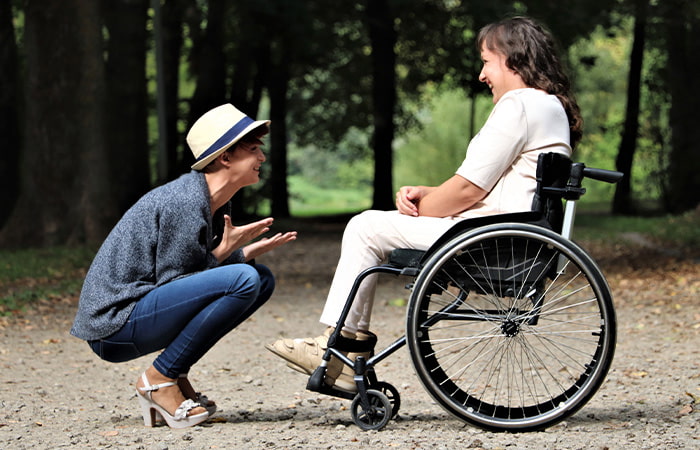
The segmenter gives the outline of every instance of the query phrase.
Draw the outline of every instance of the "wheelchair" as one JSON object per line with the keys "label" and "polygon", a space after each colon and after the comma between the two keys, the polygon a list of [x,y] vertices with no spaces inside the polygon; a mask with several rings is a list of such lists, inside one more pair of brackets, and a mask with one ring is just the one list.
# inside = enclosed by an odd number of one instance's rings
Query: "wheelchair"
{"label": "wheelchair", "polygon": [[[492,431],[524,432],[545,429],[571,416],[590,400],[604,381],[613,359],[616,340],[616,320],[611,291],[598,265],[571,237],[577,200],[586,192],[581,183],[584,177],[615,184],[624,175],[619,172],[590,168],[553,152],[539,155],[536,178],[537,186],[531,211],[460,220],[427,250],[394,249],[387,263],[366,269],[357,277],[319,367],[310,375],[307,390],[351,400],[352,420],[363,430],[381,430],[400,409],[400,394],[394,386],[377,378],[375,366],[406,344],[416,373],[430,396],[448,412],[467,423]],[[376,338],[365,341],[349,340],[340,333],[360,284],[369,274],[382,273],[411,278],[406,287],[411,291],[406,314],[406,334],[381,351],[375,352]],[[330,387],[323,382],[328,361],[334,356],[353,369],[357,394]],[[346,352],[369,353],[369,358],[359,356],[352,362]]]}

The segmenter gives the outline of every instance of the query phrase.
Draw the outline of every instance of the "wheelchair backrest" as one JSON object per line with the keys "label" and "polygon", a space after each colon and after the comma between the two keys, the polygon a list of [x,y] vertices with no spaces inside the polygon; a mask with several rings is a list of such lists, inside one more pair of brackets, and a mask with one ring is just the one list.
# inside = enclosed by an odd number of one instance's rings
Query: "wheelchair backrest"
{"label": "wheelchair backrest", "polygon": [[572,162],[568,157],[557,153],[543,153],[539,155],[536,173],[536,179],[537,183],[531,209],[542,214],[549,224],[552,230],[561,233],[564,213],[562,204],[562,200],[570,177]]}

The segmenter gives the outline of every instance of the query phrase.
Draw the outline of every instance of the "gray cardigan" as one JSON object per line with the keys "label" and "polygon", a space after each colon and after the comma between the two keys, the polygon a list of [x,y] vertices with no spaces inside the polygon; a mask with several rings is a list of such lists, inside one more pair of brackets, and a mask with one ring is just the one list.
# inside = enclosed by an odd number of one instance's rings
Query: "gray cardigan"
{"label": "gray cardigan", "polygon": [[[127,211],[110,233],[96,255],[84,281],[77,312],[71,334],[86,341],[104,338],[119,330],[127,320],[137,301],[152,290],[175,279],[220,265],[211,252],[216,245],[214,227],[218,230],[222,229],[223,221],[219,210],[215,220],[212,219],[209,190],[203,172],[192,171],[175,180],[154,189],[145,195]],[[245,259],[240,248],[221,264],[241,263]]]}

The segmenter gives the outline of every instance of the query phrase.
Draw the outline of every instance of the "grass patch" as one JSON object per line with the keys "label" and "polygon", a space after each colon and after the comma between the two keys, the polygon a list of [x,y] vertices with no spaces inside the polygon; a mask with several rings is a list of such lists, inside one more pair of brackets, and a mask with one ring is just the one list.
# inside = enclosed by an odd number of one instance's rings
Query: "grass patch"
{"label": "grass patch", "polygon": [[0,250],[0,316],[6,316],[18,311],[22,311],[26,306],[39,299],[58,298],[67,296],[78,295],[86,271],[95,253],[94,249],[83,247],[55,247],[42,249]]}
{"label": "grass patch", "polygon": [[677,247],[700,247],[700,214],[693,211],[681,215],[673,216],[644,217],[616,216],[592,212],[580,211],[576,217],[574,235],[577,239],[610,241],[617,239],[621,233],[636,233],[641,234],[656,241]]}
{"label": "grass patch", "polygon": [[[22,310],[36,301],[78,295],[86,272],[95,254],[95,249],[84,247],[57,247],[45,249],[0,250],[0,316],[7,316]],[[583,206],[577,215],[574,234],[575,238],[595,242],[618,242],[622,233],[638,233],[661,244],[681,248],[700,248],[700,215],[697,211],[675,216],[639,217],[613,216],[596,207]],[[294,204],[293,213],[295,217],[314,217],[360,211],[366,207],[368,195],[339,189],[313,189],[313,198],[306,198],[304,203]],[[366,206],[360,206],[364,200]],[[312,222],[312,218],[305,221]]]}
{"label": "grass patch", "polygon": [[338,215],[360,211],[367,209],[371,206],[371,187],[360,189],[326,188],[322,188],[315,186],[302,177],[298,176],[289,176],[290,208],[291,214],[296,217],[309,217]]}

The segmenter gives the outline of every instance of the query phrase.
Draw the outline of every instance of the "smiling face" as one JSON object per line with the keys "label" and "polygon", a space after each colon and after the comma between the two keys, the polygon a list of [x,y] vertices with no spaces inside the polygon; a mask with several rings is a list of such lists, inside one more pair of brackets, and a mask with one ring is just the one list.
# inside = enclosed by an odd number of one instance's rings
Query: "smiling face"
{"label": "smiling face", "polygon": [[506,56],[497,51],[488,49],[484,43],[481,49],[481,58],[483,62],[483,66],[479,76],[479,80],[487,84],[491,90],[493,97],[493,104],[497,103],[504,94],[512,90],[528,87],[520,77],[521,76],[506,66]]}
{"label": "smiling face", "polygon": [[234,149],[228,153],[231,167],[231,179],[235,180],[236,184],[240,186],[248,186],[257,183],[260,179],[260,170],[262,163],[267,160],[262,150],[263,143],[258,139],[247,139],[236,144]]}

